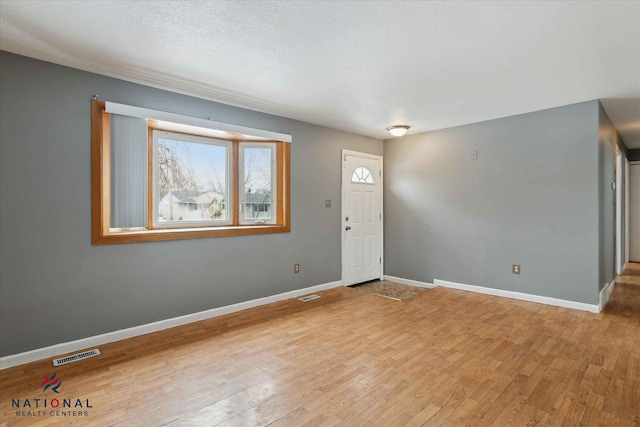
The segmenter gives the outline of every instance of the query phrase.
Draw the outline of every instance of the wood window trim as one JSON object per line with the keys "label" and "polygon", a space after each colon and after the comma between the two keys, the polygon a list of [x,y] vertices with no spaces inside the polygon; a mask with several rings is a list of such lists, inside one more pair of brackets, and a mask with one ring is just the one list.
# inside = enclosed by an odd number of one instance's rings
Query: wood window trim
{"label": "wood window trim", "polygon": [[[290,144],[282,141],[269,141],[276,142],[276,196],[277,202],[276,224],[268,224],[230,225],[210,227],[194,228],[156,229],[152,228],[114,231],[110,229],[110,200],[111,196],[110,179],[110,116],[105,110],[105,101],[92,99],[92,152],[91,156],[92,166],[92,244],[96,245],[176,240],[202,238],[240,236],[290,232]],[[239,182],[238,168],[234,167],[232,172],[233,190],[237,192]],[[234,140],[232,155],[237,166],[239,143],[243,140]],[[234,224],[238,224],[239,213],[237,200],[231,212]],[[148,224],[152,224],[152,198],[149,192],[148,201]],[[148,167],[149,183],[152,178],[152,170]],[[150,160],[153,148],[149,145]],[[149,136],[153,130],[150,125]]]}

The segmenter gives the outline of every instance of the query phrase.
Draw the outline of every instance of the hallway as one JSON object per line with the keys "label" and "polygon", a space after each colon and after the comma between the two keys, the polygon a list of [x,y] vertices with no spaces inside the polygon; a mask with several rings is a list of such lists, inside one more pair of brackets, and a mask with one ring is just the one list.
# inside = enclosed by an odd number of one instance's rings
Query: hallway
{"label": "hallway", "polygon": [[616,277],[616,283],[610,299],[602,313],[613,314],[624,316],[630,316],[635,318],[634,325],[640,325],[640,263],[629,262],[623,274]]}

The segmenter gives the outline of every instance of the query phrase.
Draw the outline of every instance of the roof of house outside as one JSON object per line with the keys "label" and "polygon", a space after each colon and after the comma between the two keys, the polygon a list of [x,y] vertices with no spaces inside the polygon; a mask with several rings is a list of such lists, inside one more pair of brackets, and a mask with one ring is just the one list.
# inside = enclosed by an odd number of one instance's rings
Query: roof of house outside
{"label": "roof of house outside", "polygon": [[246,192],[244,200],[246,204],[270,204],[272,203],[271,199],[270,194],[261,192],[250,193]]}
{"label": "roof of house outside", "polygon": [[206,191],[175,191],[171,193],[176,200],[177,204],[190,204],[201,203],[203,196],[207,197],[209,201],[216,198],[220,199],[224,199],[224,195],[212,190]]}

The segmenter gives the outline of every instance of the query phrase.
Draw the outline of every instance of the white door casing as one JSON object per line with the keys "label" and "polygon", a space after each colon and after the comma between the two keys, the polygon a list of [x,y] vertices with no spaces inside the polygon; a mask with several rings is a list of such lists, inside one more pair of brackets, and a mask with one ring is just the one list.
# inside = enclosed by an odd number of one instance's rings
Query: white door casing
{"label": "white door casing", "polygon": [[624,257],[625,267],[629,260],[629,197],[629,184],[630,186],[629,170],[630,162],[625,157],[624,162],[625,166],[624,168],[625,174],[624,179],[625,199],[624,224],[625,238]]}
{"label": "white door casing", "polygon": [[342,155],[342,279],[343,285],[347,286],[371,280],[383,278],[383,254],[382,187],[382,157],[374,155],[343,150]]}
{"label": "white door casing", "polygon": [[633,262],[640,262],[640,164],[631,164],[629,167],[629,229],[629,260]]}
{"label": "white door casing", "polygon": [[615,146],[616,155],[615,178],[615,241],[615,271],[618,275],[622,274],[624,267],[623,238],[622,234],[623,224],[622,199],[623,195],[622,191],[623,187],[622,153],[619,148]]}

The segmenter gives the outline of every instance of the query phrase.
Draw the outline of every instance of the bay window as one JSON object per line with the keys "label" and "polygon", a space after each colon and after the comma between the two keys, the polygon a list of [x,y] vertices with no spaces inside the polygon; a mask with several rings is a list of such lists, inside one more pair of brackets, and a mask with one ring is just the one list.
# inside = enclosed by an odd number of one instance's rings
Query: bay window
{"label": "bay window", "polygon": [[289,149],[291,136],[133,107],[92,100],[92,240],[94,244],[122,243],[285,232],[290,230]]}

